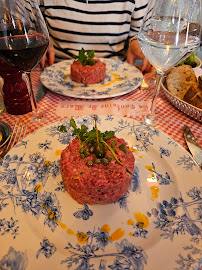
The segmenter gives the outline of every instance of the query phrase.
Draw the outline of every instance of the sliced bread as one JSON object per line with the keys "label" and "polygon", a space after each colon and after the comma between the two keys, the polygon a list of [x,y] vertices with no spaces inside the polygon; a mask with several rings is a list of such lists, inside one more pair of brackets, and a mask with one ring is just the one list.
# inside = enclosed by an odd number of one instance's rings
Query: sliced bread
{"label": "sliced bread", "polygon": [[200,90],[202,91],[202,76],[199,76],[198,78],[198,82]]}
{"label": "sliced bread", "polygon": [[194,86],[191,86],[188,90],[184,96],[183,100],[189,103],[198,108],[202,109],[202,91],[199,87],[198,85],[198,87]]}
{"label": "sliced bread", "polygon": [[166,84],[167,88],[172,94],[181,99],[183,99],[189,88],[194,85],[195,87],[197,84],[197,79],[195,75],[194,71],[192,67],[188,65],[181,65],[183,66],[174,67],[166,77]]}

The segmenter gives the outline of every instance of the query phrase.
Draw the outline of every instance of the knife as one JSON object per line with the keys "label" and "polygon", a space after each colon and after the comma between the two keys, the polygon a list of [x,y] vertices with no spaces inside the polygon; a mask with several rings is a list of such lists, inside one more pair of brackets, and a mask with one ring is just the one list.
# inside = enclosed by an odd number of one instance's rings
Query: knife
{"label": "knife", "polygon": [[197,141],[194,135],[188,126],[185,125],[183,129],[184,137],[186,142],[189,149],[197,166],[202,170],[202,149],[198,142]]}
{"label": "knife", "polygon": [[47,87],[46,89],[40,81],[37,94],[36,99],[37,102],[39,102],[45,95],[47,91]]}

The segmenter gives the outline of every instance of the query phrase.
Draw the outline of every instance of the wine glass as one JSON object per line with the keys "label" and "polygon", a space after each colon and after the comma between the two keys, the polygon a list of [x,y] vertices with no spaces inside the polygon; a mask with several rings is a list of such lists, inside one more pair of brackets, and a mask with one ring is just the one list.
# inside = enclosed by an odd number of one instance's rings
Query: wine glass
{"label": "wine glass", "polygon": [[147,124],[154,124],[156,120],[156,116],[155,112],[157,99],[163,77],[166,71],[179,63],[199,47],[200,43],[200,20],[201,0],[150,0],[148,6],[147,13],[144,18],[142,26],[138,35],[138,42],[144,54],[150,62],[157,70],[156,85],[155,91],[149,113],[146,115],[145,120]]}
{"label": "wine glass", "polygon": [[0,58],[17,69],[23,72],[23,78],[26,82],[31,102],[32,108],[32,120],[39,120],[43,118],[43,113],[38,111],[35,97],[33,91],[31,79],[31,70],[38,64],[44,53],[49,43],[49,36],[47,28],[44,20],[40,10],[37,4],[34,0],[0,0]]}

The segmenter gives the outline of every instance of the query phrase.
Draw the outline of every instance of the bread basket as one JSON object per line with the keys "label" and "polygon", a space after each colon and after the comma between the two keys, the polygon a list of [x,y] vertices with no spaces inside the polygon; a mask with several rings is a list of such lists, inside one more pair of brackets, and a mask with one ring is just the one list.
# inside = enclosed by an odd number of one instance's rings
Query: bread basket
{"label": "bread basket", "polygon": [[169,101],[178,109],[192,118],[202,123],[202,110],[180,99],[175,96],[168,91],[166,87],[166,75],[165,75],[162,81],[162,89]]}

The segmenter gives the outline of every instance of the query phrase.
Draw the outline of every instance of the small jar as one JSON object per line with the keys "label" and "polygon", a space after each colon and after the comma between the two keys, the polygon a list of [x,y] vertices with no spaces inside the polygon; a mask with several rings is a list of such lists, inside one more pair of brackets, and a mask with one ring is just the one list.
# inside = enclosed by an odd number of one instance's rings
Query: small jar
{"label": "small jar", "polygon": [[22,78],[22,72],[16,69],[1,59],[0,60],[0,75],[3,79],[4,81],[2,89],[5,108],[8,113],[14,115],[20,115],[25,114],[31,111],[32,110],[31,105],[30,99],[25,81]]}

